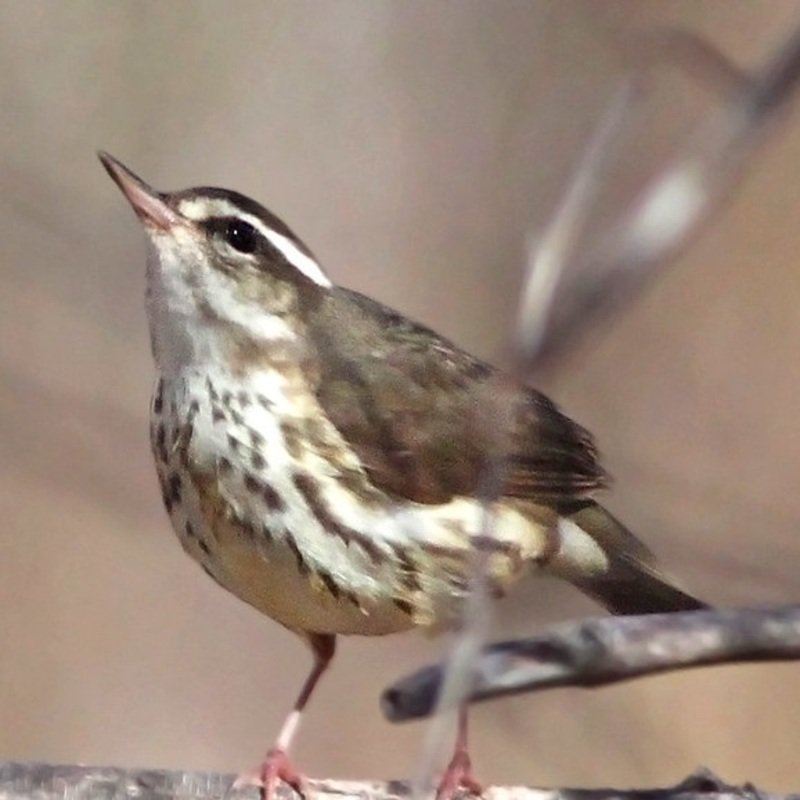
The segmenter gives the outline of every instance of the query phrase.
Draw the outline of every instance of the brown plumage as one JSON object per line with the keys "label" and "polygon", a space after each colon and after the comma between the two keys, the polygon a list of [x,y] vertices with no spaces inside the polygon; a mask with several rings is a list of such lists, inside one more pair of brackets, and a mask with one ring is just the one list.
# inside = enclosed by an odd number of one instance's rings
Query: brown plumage
{"label": "brown plumage", "polygon": [[[435,332],[358,293],[338,287],[324,297],[307,319],[309,347],[320,374],[315,389],[322,408],[363,462],[374,484],[407,500],[424,503],[445,503],[455,496],[474,496],[487,467],[487,454],[497,436],[491,415],[494,368],[475,358]],[[591,434],[560,412],[548,398],[531,388],[520,388],[515,395],[507,442],[508,461],[502,495],[555,505],[582,497],[605,485],[607,477],[599,463]]]}

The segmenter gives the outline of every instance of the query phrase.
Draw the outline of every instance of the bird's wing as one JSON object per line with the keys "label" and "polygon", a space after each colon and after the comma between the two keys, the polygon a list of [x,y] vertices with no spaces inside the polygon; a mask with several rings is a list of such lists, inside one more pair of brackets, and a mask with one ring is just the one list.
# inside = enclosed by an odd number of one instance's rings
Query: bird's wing
{"label": "bird's wing", "polygon": [[605,484],[606,476],[599,464],[591,435],[559,411],[544,395],[527,388],[515,391],[503,441],[496,436],[498,421],[487,414],[495,371],[434,332],[357,293],[339,287],[325,297],[309,318],[308,326],[319,369],[317,396],[323,409],[363,463],[372,481],[385,491],[420,503],[443,503],[457,495],[476,495],[492,446],[501,441],[508,458],[502,495],[526,498],[557,505],[582,498]]}

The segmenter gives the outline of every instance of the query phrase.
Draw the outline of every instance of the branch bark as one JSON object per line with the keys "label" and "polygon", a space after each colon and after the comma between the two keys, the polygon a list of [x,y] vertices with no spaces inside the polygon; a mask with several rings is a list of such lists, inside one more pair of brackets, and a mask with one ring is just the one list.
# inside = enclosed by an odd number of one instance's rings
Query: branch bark
{"label": "branch bark", "polygon": [[[215,800],[257,800],[257,788],[232,789],[233,775],[202,772],[187,772],[29,763],[0,762],[0,800],[97,800],[102,797],[111,800]],[[708,771],[701,769],[674,787],[641,790],[498,787],[491,787],[482,795],[487,800],[800,800],[800,794],[784,795],[765,793],[750,785],[736,786],[727,784]],[[400,781],[320,781],[311,781],[314,798],[321,800],[409,800],[412,795],[409,783]],[[285,784],[278,789],[279,800],[297,800],[297,795]]]}
{"label": "branch bark", "polygon": [[[631,617],[598,618],[558,627],[547,633],[528,638],[498,643],[485,647],[475,664],[469,701],[484,700],[512,694],[565,686],[594,687],[617,683],[648,675],[714,664],[800,660],[800,605],[779,608],[699,611]],[[394,722],[430,715],[435,708],[443,678],[444,666],[432,665],[401,679],[385,690],[381,702],[385,715]]]}

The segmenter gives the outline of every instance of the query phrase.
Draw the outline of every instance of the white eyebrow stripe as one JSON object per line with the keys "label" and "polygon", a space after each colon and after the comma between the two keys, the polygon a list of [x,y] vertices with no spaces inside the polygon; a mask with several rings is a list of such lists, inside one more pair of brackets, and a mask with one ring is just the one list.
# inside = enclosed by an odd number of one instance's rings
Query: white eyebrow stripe
{"label": "white eyebrow stripe", "polygon": [[285,257],[287,261],[312,282],[323,287],[332,287],[332,282],[317,261],[300,249],[291,239],[269,227],[260,219],[243,211],[234,204],[223,198],[198,198],[181,201],[179,209],[181,214],[196,221],[215,216],[233,216],[249,223],[257,230]]}
{"label": "white eyebrow stripe", "polygon": [[219,216],[237,216],[241,214],[240,210],[226,199],[222,198],[206,198],[199,197],[191,199],[184,199],[179,202],[178,210],[184,216],[195,221],[199,221],[210,217]]}
{"label": "white eyebrow stripe", "polygon": [[239,213],[238,216],[251,224],[278,250],[283,254],[287,261],[313,282],[320,286],[331,287],[332,283],[317,261],[298,248],[296,244],[287,237],[266,226],[259,220],[249,215]]}

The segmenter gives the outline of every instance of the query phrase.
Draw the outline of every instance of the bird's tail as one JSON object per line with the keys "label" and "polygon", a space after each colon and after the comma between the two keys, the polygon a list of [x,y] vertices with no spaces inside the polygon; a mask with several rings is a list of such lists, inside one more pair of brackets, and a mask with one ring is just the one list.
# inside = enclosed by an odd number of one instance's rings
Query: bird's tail
{"label": "bird's tail", "polygon": [[651,551],[605,509],[591,500],[579,506],[563,512],[559,522],[560,550],[548,565],[547,571],[567,580],[615,614],[625,615],[669,612],[709,608],[706,604],[677,587],[659,568]]}

